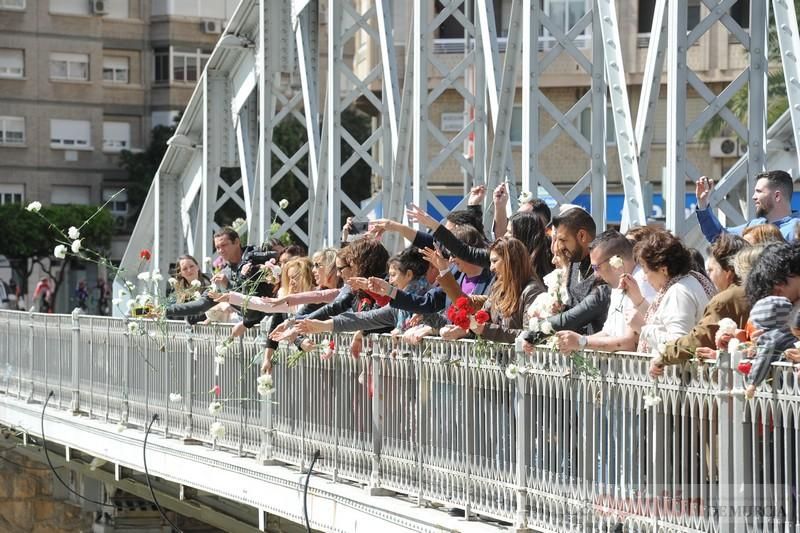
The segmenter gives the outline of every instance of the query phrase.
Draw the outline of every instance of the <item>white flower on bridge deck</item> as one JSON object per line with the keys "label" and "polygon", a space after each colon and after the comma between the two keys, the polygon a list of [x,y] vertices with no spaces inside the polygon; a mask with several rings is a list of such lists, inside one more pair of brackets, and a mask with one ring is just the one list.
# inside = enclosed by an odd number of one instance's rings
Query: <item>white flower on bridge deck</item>
{"label": "white flower on bridge deck", "polygon": [[211,401],[208,407],[208,410],[211,415],[215,415],[221,410],[223,406],[221,402],[217,401]]}
{"label": "white flower on bridge deck", "polygon": [[224,437],[225,433],[225,426],[219,422],[215,422],[211,424],[209,431],[211,435],[214,439],[219,439]]}
{"label": "white flower on bridge deck", "polygon": [[127,427],[125,423],[124,422],[120,422],[116,425],[115,429],[117,433],[122,433]]}
{"label": "white flower on bridge deck", "polygon": [[80,238],[80,233],[79,229],[74,226],[70,226],[67,233],[70,240],[76,240]]}
{"label": "white flower on bridge deck", "polygon": [[55,246],[53,254],[56,258],[60,259],[64,259],[66,256],[67,247],[62,244]]}
{"label": "white flower on bridge deck", "polygon": [[182,401],[182,395],[178,393],[170,393],[169,396],[169,401],[174,403]]}
{"label": "white flower on bridge deck", "polygon": [[272,376],[269,374],[263,374],[257,378],[257,391],[260,396],[265,396],[273,392],[274,388],[274,384]]}
{"label": "white flower on bridge deck", "polygon": [[37,201],[32,201],[34,202],[30,202],[26,208],[27,211],[34,213],[38,213],[43,205],[41,203]]}

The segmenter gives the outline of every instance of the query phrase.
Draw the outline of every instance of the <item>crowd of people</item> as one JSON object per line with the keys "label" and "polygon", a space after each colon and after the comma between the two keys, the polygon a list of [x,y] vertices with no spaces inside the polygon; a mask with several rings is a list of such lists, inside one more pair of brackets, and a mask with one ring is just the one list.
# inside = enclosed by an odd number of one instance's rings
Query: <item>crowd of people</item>
{"label": "crowd of people", "polygon": [[[508,214],[508,187],[503,183],[493,192],[494,214],[491,228],[484,228],[482,205],[486,190],[481,186],[471,189],[465,209],[453,211],[440,221],[413,204],[406,209],[408,224],[381,218],[365,225],[349,219],[342,232],[342,247],[321,249],[309,255],[300,245],[285,247],[276,240],[261,248],[243,245],[234,229],[224,227],[214,235],[214,246],[224,265],[209,278],[191,255],[177,260],[173,285],[177,302],[167,308],[167,316],[197,322],[208,319],[232,321],[232,337],[265,320],[270,332],[262,372],[271,372],[272,354],[280,342],[289,342],[305,352],[315,348],[308,335],[323,332],[355,332],[350,350],[354,356],[360,355],[366,334],[390,333],[416,345],[429,336],[451,340],[479,337],[488,341],[516,343],[529,353],[547,337],[564,354],[585,350],[642,352],[654,355],[649,372],[655,379],[667,365],[714,358],[720,349],[740,349],[753,363],[747,378],[749,395],[767,377],[770,364],[781,359],[800,364],[800,321],[796,307],[800,299],[800,214],[791,211],[792,177],[783,170],[759,174],[753,196],[757,217],[741,227],[725,228],[707,206],[714,182],[702,177],[697,183],[697,221],[708,242],[707,249],[695,250],[658,224],[631,228],[623,234],[611,229],[599,233],[592,215],[580,206],[567,204],[552,209],[542,200],[522,196],[516,213]],[[410,245],[392,256],[380,240],[388,232],[398,232]],[[472,311],[483,311],[483,320],[455,316],[465,302]]]}

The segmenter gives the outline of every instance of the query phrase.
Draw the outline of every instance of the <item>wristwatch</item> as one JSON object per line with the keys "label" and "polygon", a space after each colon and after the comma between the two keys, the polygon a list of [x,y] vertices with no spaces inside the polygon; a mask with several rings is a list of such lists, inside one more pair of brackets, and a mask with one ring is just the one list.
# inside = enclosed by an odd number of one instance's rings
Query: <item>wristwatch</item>
{"label": "wristwatch", "polygon": [[578,340],[579,347],[582,349],[586,347],[588,340],[586,336],[585,335],[581,335]]}

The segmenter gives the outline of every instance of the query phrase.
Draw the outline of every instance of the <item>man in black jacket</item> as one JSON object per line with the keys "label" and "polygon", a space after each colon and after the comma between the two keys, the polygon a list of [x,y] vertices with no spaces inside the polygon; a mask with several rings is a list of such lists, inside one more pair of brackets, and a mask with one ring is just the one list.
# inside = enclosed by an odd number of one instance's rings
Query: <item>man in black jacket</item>
{"label": "man in black jacket", "polygon": [[[273,286],[261,280],[257,266],[277,257],[276,252],[264,252],[256,250],[253,246],[242,247],[238,233],[230,227],[223,227],[214,236],[214,245],[217,253],[226,262],[226,266],[212,278],[212,284],[230,290],[257,296],[272,296]],[[204,313],[216,304],[206,291],[198,300],[181,304],[175,304],[168,307],[166,311],[167,318],[172,319],[195,315]],[[243,321],[235,325],[231,335],[237,336],[242,334],[246,328],[250,328],[259,322],[265,315],[257,311],[247,310],[244,314]]]}
{"label": "man in black jacket", "polygon": [[562,256],[566,257],[570,264],[568,273],[567,288],[570,298],[566,307],[563,311],[548,318],[555,331],[569,330],[588,335],[601,331],[607,315],[610,302],[610,288],[594,272],[589,255],[589,246],[596,236],[596,225],[590,214],[581,207],[573,207],[553,219],[557,250]]}

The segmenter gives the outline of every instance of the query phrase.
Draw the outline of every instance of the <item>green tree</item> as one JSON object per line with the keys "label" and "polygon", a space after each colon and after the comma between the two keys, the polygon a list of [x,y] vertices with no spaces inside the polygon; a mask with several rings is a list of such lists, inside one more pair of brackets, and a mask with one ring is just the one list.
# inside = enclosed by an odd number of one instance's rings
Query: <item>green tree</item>
{"label": "green tree", "polygon": [[[63,233],[71,226],[79,227],[92,218],[81,230],[82,248],[95,250],[103,254],[110,246],[113,229],[113,217],[109,211],[92,206],[74,205],[56,205],[43,207],[40,212],[42,216],[29,212],[19,204],[0,205],[0,231],[4,237],[0,241],[0,255],[7,257],[23,291],[27,289],[29,278],[35,265],[39,266],[54,282],[53,298],[57,294],[67,271],[82,259],[69,252],[64,260],[56,259],[53,255],[55,246],[62,244],[69,246],[69,240]],[[100,259],[89,253],[90,259]],[[41,218],[46,217],[52,224]]]}

